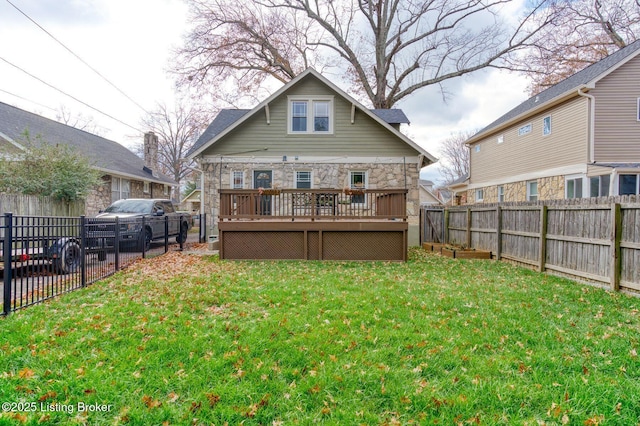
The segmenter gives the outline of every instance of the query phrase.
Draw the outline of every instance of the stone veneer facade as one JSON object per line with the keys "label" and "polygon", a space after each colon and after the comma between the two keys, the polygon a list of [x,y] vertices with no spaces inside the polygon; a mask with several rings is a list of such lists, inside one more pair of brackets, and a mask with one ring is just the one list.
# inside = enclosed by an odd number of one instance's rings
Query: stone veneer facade
{"label": "stone veneer facade", "polygon": [[367,189],[392,189],[405,188],[405,175],[408,190],[407,199],[407,212],[409,224],[417,225],[419,221],[419,213],[420,205],[418,185],[419,177],[418,164],[405,164],[359,163],[325,163],[282,162],[278,163],[208,163],[200,166],[205,171],[204,194],[205,212],[210,215],[215,212],[214,218],[216,223],[219,206],[219,200],[218,189],[229,189],[232,171],[244,171],[244,189],[252,188],[253,170],[273,170],[273,185],[283,189],[294,188],[294,177],[295,171],[311,171],[312,179],[311,187],[315,189],[324,188],[341,189],[349,186],[349,171],[367,171]]}
{"label": "stone veneer facade", "polygon": [[[538,200],[553,200],[565,198],[565,176],[555,176],[536,179],[538,183]],[[518,181],[520,182],[507,183],[503,184],[504,190],[504,202],[527,202],[527,181]],[[491,186],[482,188],[484,192],[482,203],[498,203],[498,185]],[[481,188],[467,190],[466,197],[468,204],[475,204],[476,190]]]}
{"label": "stone veneer facade", "polygon": [[[107,207],[112,203],[111,183],[112,175],[105,175],[101,177],[102,183],[98,185],[89,193],[85,202],[85,214],[88,216],[94,216]],[[170,195],[165,194],[165,185],[154,183],[150,183],[150,193],[144,193],[144,182],[129,179],[130,183],[130,198],[170,198]]]}

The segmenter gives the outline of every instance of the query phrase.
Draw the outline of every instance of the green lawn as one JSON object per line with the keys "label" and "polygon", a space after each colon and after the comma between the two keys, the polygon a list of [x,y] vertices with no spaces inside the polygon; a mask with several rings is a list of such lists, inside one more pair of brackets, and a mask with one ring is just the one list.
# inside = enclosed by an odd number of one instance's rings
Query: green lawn
{"label": "green lawn", "polygon": [[[15,403],[0,416],[0,424],[154,424],[279,425],[320,423],[341,425],[418,424],[509,424],[634,425],[640,422],[640,298],[612,293],[497,262],[451,260],[413,249],[408,263],[302,262],[222,262],[215,258],[174,253],[141,262],[110,279],[0,320],[0,400]],[[107,412],[78,412],[78,403]]]}

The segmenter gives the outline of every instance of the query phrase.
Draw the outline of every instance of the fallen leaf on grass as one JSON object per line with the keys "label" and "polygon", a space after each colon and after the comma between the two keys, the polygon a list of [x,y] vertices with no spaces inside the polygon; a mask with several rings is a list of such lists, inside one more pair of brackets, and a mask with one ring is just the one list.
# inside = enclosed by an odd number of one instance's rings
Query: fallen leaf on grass
{"label": "fallen leaf on grass", "polygon": [[57,395],[57,393],[53,391],[50,391],[46,393],[39,397],[38,401],[41,402],[45,401],[48,399],[52,399],[56,397]]}
{"label": "fallen leaf on grass", "polygon": [[157,400],[154,400],[152,397],[144,395],[146,396],[143,396],[142,400],[149,409],[157,408],[161,406],[163,404]]}
{"label": "fallen leaf on grass", "polygon": [[18,372],[18,376],[21,378],[29,379],[33,377],[35,374],[35,372],[34,371],[30,369],[25,367],[25,368],[21,370]]}
{"label": "fallen leaf on grass", "polygon": [[214,393],[207,393],[206,396],[209,402],[211,408],[212,407],[213,408],[220,400],[220,396]]}

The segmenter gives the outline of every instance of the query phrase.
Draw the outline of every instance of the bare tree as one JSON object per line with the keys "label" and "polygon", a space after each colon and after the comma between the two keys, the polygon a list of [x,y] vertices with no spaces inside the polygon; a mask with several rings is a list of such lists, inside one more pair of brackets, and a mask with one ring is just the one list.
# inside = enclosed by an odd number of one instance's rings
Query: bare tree
{"label": "bare tree", "polygon": [[439,170],[444,179],[444,184],[447,185],[464,176],[468,176],[469,172],[470,153],[469,148],[464,142],[476,133],[475,131],[460,131],[462,132],[452,133],[449,138],[443,141],[440,148],[440,159]]}
{"label": "bare tree", "polygon": [[[186,154],[208,123],[208,114],[196,104],[190,102],[188,107],[184,101],[177,101],[173,109],[164,104],[158,104],[156,109],[143,119],[143,125],[158,136],[158,161],[162,173],[178,182],[180,182],[193,172],[183,160]],[[142,146],[138,146],[137,150],[142,153]]]}
{"label": "bare tree", "polygon": [[186,39],[183,47],[178,51],[175,71],[178,75],[179,83],[197,88],[200,93],[207,93],[215,99],[234,106],[247,95],[254,98],[260,96],[256,91],[271,80],[287,82],[308,67],[315,64],[311,52],[313,48],[305,43],[307,37],[315,38],[307,22],[303,22],[295,11],[268,9],[251,0],[188,0],[194,25]]}
{"label": "bare tree", "polygon": [[[271,78],[284,82],[293,78],[309,65],[344,76],[358,95],[377,108],[390,108],[419,89],[488,67],[503,68],[511,65],[503,59],[529,46],[530,41],[538,32],[552,21],[552,9],[546,6],[547,0],[538,0],[520,20],[510,23],[501,13],[511,0],[432,0],[424,1],[402,0],[344,0],[322,1],[298,0],[187,0],[191,7],[191,16],[194,26],[177,56],[175,71],[181,76],[181,82],[205,90],[209,88],[235,90],[235,94],[246,94]],[[535,26],[530,20],[535,16]]]}
{"label": "bare tree", "polygon": [[[636,0],[559,0],[551,6],[555,18],[552,25],[548,25],[536,34],[534,47],[512,62],[513,67],[525,70],[531,80],[529,91],[532,96],[577,72],[589,65],[598,61],[638,39],[640,35],[640,3]],[[536,19],[545,19],[546,15]]]}
{"label": "bare tree", "polygon": [[81,113],[73,114],[68,108],[63,105],[62,104],[56,112],[56,120],[69,126],[100,136],[105,133],[105,129],[94,122],[94,118],[91,116],[85,116]]}

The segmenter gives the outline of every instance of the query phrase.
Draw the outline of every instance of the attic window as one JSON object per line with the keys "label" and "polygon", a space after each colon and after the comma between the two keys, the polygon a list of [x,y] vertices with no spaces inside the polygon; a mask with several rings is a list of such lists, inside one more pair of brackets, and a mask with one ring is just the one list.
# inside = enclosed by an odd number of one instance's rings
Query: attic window
{"label": "attic window", "polygon": [[518,135],[521,136],[531,133],[532,129],[532,124],[530,123],[526,125],[519,128],[518,131]]}
{"label": "attic window", "polygon": [[329,134],[333,133],[333,97],[317,97],[312,98],[296,96],[289,96],[288,131],[289,134]]}

